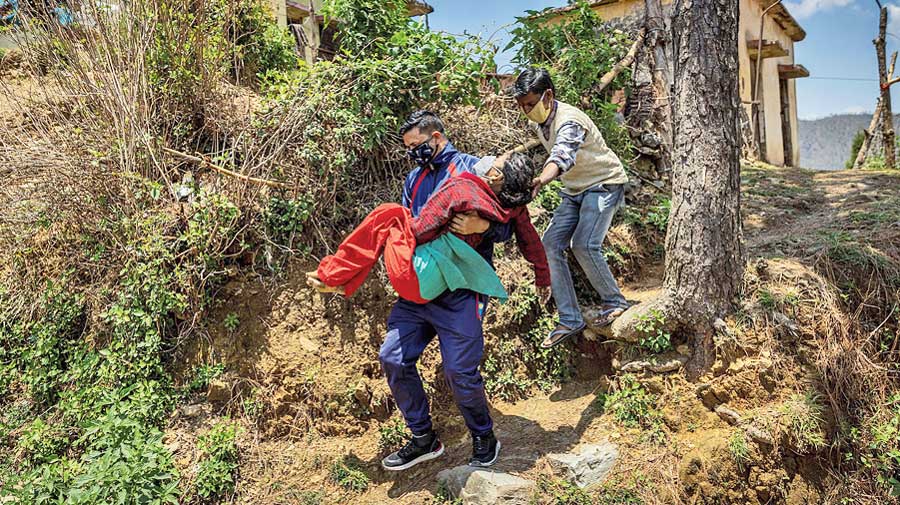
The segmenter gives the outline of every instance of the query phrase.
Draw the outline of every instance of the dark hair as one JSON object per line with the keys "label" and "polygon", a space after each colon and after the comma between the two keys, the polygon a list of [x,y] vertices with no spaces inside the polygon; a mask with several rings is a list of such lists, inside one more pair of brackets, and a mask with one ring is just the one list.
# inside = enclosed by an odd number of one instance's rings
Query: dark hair
{"label": "dark hair", "polygon": [[418,128],[421,133],[428,135],[436,131],[444,134],[444,125],[439,116],[433,112],[426,110],[419,110],[412,113],[403,125],[399,128],[399,135],[402,136],[413,129]]}
{"label": "dark hair", "polygon": [[517,79],[513,88],[513,94],[514,98],[519,98],[531,93],[542,94],[549,89],[553,91],[555,96],[555,88],[549,73],[546,69],[538,67],[532,67],[521,72]]}
{"label": "dark hair", "polygon": [[506,208],[512,208],[525,205],[532,201],[532,182],[535,172],[535,165],[530,157],[522,153],[513,153],[506,161],[500,170],[504,176],[502,186],[497,196],[502,206]]}

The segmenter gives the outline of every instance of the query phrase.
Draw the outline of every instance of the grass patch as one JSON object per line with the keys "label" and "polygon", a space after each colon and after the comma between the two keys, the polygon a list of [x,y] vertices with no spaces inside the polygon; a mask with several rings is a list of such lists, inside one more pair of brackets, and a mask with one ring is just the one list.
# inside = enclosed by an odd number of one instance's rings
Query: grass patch
{"label": "grass patch", "polygon": [[779,409],[781,425],[797,450],[802,453],[817,451],[825,447],[826,439],[823,429],[824,419],[824,406],[820,395],[812,392],[792,395],[789,400],[782,404]]}
{"label": "grass patch", "polygon": [[741,471],[744,470],[749,459],[749,447],[743,430],[737,429],[728,440],[728,447],[733,459]]}
{"label": "grass patch", "polygon": [[370,484],[370,480],[366,473],[361,469],[359,461],[354,458],[346,457],[333,463],[330,469],[329,474],[330,480],[345,490],[360,493],[365,491]]}

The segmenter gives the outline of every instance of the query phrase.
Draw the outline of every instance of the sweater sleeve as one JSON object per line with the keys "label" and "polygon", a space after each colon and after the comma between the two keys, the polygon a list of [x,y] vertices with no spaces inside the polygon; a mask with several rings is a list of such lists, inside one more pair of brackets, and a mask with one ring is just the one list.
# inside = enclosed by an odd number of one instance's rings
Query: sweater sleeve
{"label": "sweater sleeve", "polygon": [[556,140],[551,149],[550,154],[545,164],[555,162],[560,169],[561,173],[566,173],[575,163],[577,152],[584,142],[586,135],[586,129],[575,121],[570,121],[563,124],[558,130]]}
{"label": "sweater sleeve", "polygon": [[513,224],[518,247],[525,259],[531,263],[534,269],[536,286],[541,287],[550,286],[550,277],[549,268],[544,248],[540,238],[531,220],[527,207],[521,206],[511,220]]}
{"label": "sweater sleeve", "polygon": [[494,201],[473,181],[460,177],[450,179],[436,191],[422,208],[418,216],[412,220],[411,227],[418,244],[429,242],[444,232],[446,227],[455,214],[475,210],[482,218],[495,222],[507,222],[508,214]]}

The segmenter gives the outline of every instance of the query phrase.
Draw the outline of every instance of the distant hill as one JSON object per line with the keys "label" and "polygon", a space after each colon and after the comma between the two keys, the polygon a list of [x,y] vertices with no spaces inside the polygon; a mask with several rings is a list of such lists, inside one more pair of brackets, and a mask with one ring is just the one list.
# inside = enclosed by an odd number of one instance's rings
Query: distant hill
{"label": "distant hill", "polygon": [[[845,163],[850,155],[850,148],[854,135],[860,130],[867,128],[871,119],[871,114],[840,114],[813,120],[799,120],[800,163],[803,167],[823,170],[844,168]],[[900,115],[894,119],[896,125]]]}

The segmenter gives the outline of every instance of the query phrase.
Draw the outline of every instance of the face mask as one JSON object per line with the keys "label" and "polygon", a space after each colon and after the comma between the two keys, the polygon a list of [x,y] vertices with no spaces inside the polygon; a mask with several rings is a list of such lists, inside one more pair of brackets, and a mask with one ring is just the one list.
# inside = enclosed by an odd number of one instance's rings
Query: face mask
{"label": "face mask", "polygon": [[541,99],[535,104],[529,112],[525,114],[527,118],[536,123],[541,124],[545,122],[549,116],[551,111],[550,108],[546,107],[543,102],[546,92],[541,95]]}
{"label": "face mask", "polygon": [[435,149],[429,144],[430,140],[429,139],[414,148],[407,150],[407,154],[418,166],[425,167],[430,164],[434,157],[435,153]]}

